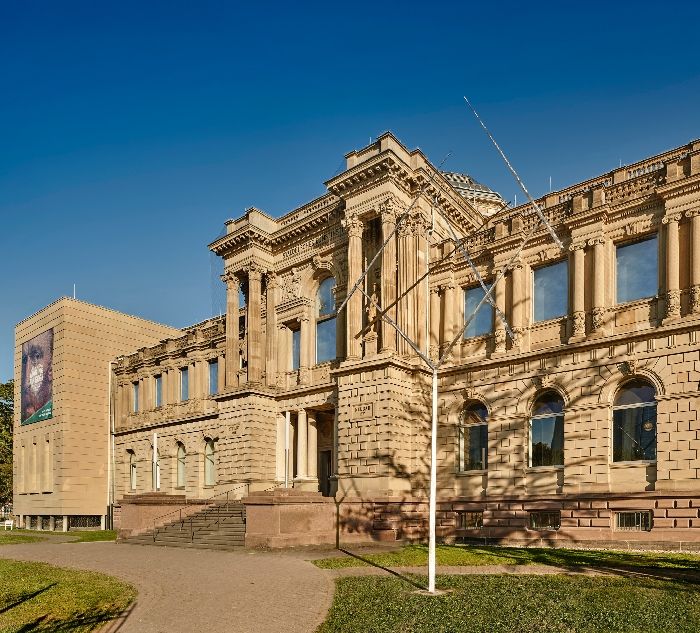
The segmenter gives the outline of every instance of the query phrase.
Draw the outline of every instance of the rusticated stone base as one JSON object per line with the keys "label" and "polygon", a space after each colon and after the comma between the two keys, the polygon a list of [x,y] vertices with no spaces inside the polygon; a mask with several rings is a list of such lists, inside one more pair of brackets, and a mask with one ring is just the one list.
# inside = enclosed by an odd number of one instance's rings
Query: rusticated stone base
{"label": "rusticated stone base", "polygon": [[188,516],[199,511],[211,502],[197,499],[186,499],[184,495],[170,495],[162,493],[147,493],[139,495],[128,495],[118,501],[119,513],[115,517],[115,527],[119,538],[127,538],[163,525],[179,518]]}

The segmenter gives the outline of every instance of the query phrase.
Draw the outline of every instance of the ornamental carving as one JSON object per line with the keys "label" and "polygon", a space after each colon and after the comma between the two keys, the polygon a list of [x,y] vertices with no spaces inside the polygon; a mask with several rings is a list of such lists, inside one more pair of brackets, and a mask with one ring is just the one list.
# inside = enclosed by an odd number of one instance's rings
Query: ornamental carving
{"label": "ornamental carving", "polygon": [[671,222],[675,222],[676,223],[680,222],[681,219],[683,214],[679,212],[680,213],[672,213],[665,216],[662,220],[662,224],[667,224]]}
{"label": "ornamental carving", "polygon": [[618,368],[623,374],[628,375],[633,375],[637,372],[639,364],[637,358],[631,358],[619,364],[618,363]]}
{"label": "ornamental carving", "polygon": [[685,216],[689,218],[694,218],[692,217],[700,216],[700,208],[696,208],[696,209],[689,210],[685,212]]}
{"label": "ornamental carving", "polygon": [[240,281],[236,273],[231,270],[225,270],[223,274],[220,277],[222,281],[226,284],[228,289],[237,291],[240,286]]}
{"label": "ornamental carving", "polygon": [[576,311],[573,315],[573,336],[581,336],[585,335],[585,312],[581,311]]}
{"label": "ornamental carving", "polygon": [[506,339],[506,334],[505,329],[500,327],[495,329],[494,334],[494,338],[495,352],[501,353],[505,351]]}
{"label": "ornamental carving", "polygon": [[345,219],[341,220],[341,224],[351,238],[361,238],[363,230],[363,222],[361,221],[356,213],[352,213],[348,214],[346,211]]}
{"label": "ornamental carving", "polygon": [[585,239],[584,241],[573,243],[569,246],[569,251],[574,252],[580,250],[582,251],[585,250],[586,244]]}
{"label": "ornamental carving", "polygon": [[675,319],[680,317],[680,304],[681,290],[673,289],[668,291],[666,297],[666,314],[667,318],[671,319]]}
{"label": "ornamental carving", "polygon": [[605,243],[605,238],[601,236],[597,236],[599,237],[595,237],[588,240],[588,245],[594,247],[597,245],[604,245]]}
{"label": "ornamental carving", "polygon": [[395,223],[397,214],[395,201],[391,198],[389,198],[383,202],[379,206],[379,211],[383,221],[393,223]]}
{"label": "ornamental carving", "polygon": [[254,281],[259,282],[262,280],[262,276],[266,271],[259,263],[255,262],[250,262],[243,270],[248,276],[249,281]]}
{"label": "ornamental carving", "polygon": [[292,267],[291,271],[285,275],[281,277],[280,281],[282,300],[282,302],[289,301],[301,296],[301,272],[296,267]]}
{"label": "ornamental carving", "polygon": [[553,377],[547,373],[541,373],[533,377],[533,383],[536,389],[540,390],[550,388],[554,383]]}
{"label": "ornamental carving", "polygon": [[313,267],[315,271],[322,270],[330,271],[332,267],[331,257],[322,257],[318,255],[315,255],[312,260]]}
{"label": "ornamental carving", "polygon": [[592,311],[592,327],[594,331],[598,331],[604,326],[605,320],[605,316],[606,312],[605,308],[599,307],[595,307]]}
{"label": "ornamental carving", "polygon": [[690,301],[691,311],[694,313],[700,312],[700,285],[695,285],[691,287],[691,292]]}

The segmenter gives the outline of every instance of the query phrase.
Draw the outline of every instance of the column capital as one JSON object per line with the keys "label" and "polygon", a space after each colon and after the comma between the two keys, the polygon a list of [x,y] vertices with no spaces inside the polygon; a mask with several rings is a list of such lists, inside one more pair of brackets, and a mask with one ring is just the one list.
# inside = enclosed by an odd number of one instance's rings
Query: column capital
{"label": "column capital", "polygon": [[686,211],[685,214],[686,217],[691,218],[698,216],[700,216],[700,207],[698,208]]}
{"label": "column capital", "polygon": [[237,289],[240,285],[240,280],[237,273],[231,270],[225,270],[223,274],[219,276],[224,283],[225,283],[227,287],[233,289]]}
{"label": "column capital", "polygon": [[598,237],[590,238],[587,243],[587,244],[594,247],[597,245],[605,245],[606,241],[605,237],[603,236],[596,236]]}
{"label": "column capital", "polygon": [[346,213],[345,218],[341,220],[341,224],[351,238],[354,237],[361,237],[364,226],[357,213]]}
{"label": "column capital", "polygon": [[569,247],[569,251],[573,252],[585,250],[586,246],[586,242],[587,241],[583,240],[581,241],[573,242]]}
{"label": "column capital", "polygon": [[265,274],[266,282],[268,289],[273,289],[279,286],[279,279],[277,275],[274,271],[267,271]]}
{"label": "column capital", "polygon": [[249,280],[260,281],[262,280],[262,276],[267,272],[259,263],[255,262],[250,262],[243,270],[248,276]]}
{"label": "column capital", "polygon": [[671,213],[666,215],[662,220],[662,224],[676,223],[680,222],[683,215],[680,211],[676,213]]}
{"label": "column capital", "polygon": [[396,204],[393,198],[387,198],[385,201],[379,204],[379,213],[380,213],[382,222],[395,223],[397,215]]}

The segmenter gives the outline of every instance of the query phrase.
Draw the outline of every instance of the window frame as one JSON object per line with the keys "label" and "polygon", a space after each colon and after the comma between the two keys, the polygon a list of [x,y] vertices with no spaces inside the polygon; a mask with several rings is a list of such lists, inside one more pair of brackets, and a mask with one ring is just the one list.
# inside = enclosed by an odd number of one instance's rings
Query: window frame
{"label": "window frame", "polygon": [[154,398],[155,408],[161,407],[163,404],[162,392],[163,380],[163,374],[158,374],[154,376]]}
{"label": "window frame", "polygon": [[[654,232],[637,238],[620,242],[614,244],[614,306],[621,306],[633,303],[639,301],[648,301],[658,299],[660,294],[660,259],[659,255],[660,237],[658,232]],[[656,240],[656,290],[654,294],[650,295],[627,299],[619,301],[619,271],[618,254],[620,249],[643,243],[651,240]]]}
{"label": "window frame", "polygon": [[208,395],[211,396],[218,394],[219,369],[219,361],[218,357],[213,359],[209,359],[207,363],[208,373]]}
{"label": "window frame", "polygon": [[[561,529],[561,510],[528,510],[528,530],[537,531],[556,531]],[[542,516],[557,517],[553,524],[545,525],[540,525],[535,519]],[[547,523],[543,521],[542,523]]]}
{"label": "window frame", "polygon": [[[477,399],[466,403],[461,412],[458,427],[458,459],[457,461],[458,473],[475,473],[486,472],[488,469],[488,442],[489,438],[488,421],[489,414],[488,407]],[[465,434],[467,430],[475,429],[479,428],[480,432],[484,426],[486,429],[486,435],[485,446],[481,446],[481,468],[467,468],[465,452]],[[467,412],[475,410],[482,407],[485,412],[485,417],[480,416],[481,422],[465,422]]]}
{"label": "window frame", "polygon": [[[550,468],[564,468],[564,448],[565,444],[564,427],[566,403],[563,397],[556,390],[551,390],[544,391],[533,400],[531,410],[533,410],[539,401],[548,394],[552,394],[561,400],[562,404],[562,413],[546,413],[535,415],[530,415],[528,423],[528,469]],[[544,419],[555,418],[555,426],[557,418],[561,418],[562,431],[561,434],[561,446],[562,464],[545,464],[533,465],[533,421],[544,420]],[[556,434],[557,433],[553,433],[553,438]]]}
{"label": "window frame", "polygon": [[[531,269],[531,319],[533,324],[538,323],[545,323],[549,321],[553,321],[560,320],[567,317],[571,311],[570,282],[570,268],[568,259],[564,258],[556,261],[543,263]],[[537,272],[548,268],[552,268],[558,266],[563,266],[567,269],[565,277],[566,281],[565,287],[566,295],[566,305],[563,313],[559,315],[538,319],[536,315],[537,298],[536,289],[537,289],[535,280]]]}
{"label": "window frame", "polygon": [[[614,531],[627,532],[650,532],[653,528],[653,510],[622,510],[614,512]],[[630,526],[621,526],[621,517],[631,515],[632,520]],[[646,521],[642,518],[646,514]],[[638,526],[636,519],[639,518]]]}
{"label": "window frame", "polygon": [[134,451],[128,451],[129,455],[129,480],[130,490],[133,491],[137,489],[137,468],[136,457]]}
{"label": "window frame", "polygon": [[[459,510],[457,513],[457,529],[471,531],[481,530],[484,526],[484,510]],[[470,518],[474,519],[473,525],[470,525],[469,517]]]}
{"label": "window frame", "polygon": [[[485,308],[489,313],[489,325],[487,330],[478,332],[473,334],[469,334],[469,326],[464,330],[463,339],[466,340],[489,336],[493,334],[494,330],[494,323],[495,311],[492,305],[486,300],[479,309],[478,315]],[[480,284],[463,288],[463,327],[471,311],[467,311],[468,293],[479,290],[482,294],[478,301],[480,301],[486,293]],[[477,316],[470,324],[470,327],[477,322]]]}
{"label": "window frame", "polygon": [[138,413],[140,409],[140,385],[139,381],[135,381],[131,383],[132,385],[132,413]]}
{"label": "window frame", "polygon": [[183,489],[186,487],[186,458],[187,456],[184,444],[177,442],[176,461],[176,488]]}
{"label": "window frame", "polygon": [[[658,404],[656,399],[657,391],[655,386],[649,381],[643,378],[635,378],[625,382],[620,385],[615,393],[613,401],[611,421],[611,427],[612,437],[610,442],[611,452],[610,458],[612,464],[651,464],[656,463],[658,455]],[[616,459],[616,445],[615,440],[617,433],[615,417],[615,412],[636,409],[653,408],[654,410],[654,458],[649,458],[641,457],[637,459]],[[636,403],[621,405],[614,405],[614,403],[626,386],[636,381],[643,382],[652,388],[654,392],[654,401]]]}
{"label": "window frame", "polygon": [[204,463],[204,487],[211,487],[215,486],[217,482],[216,465],[216,449],[214,440],[210,439],[205,440]]}
{"label": "window frame", "polygon": [[[335,297],[335,290],[337,287],[337,281],[334,276],[327,276],[320,280],[316,292],[316,313],[314,344],[315,342],[314,359],[315,365],[331,362],[337,359],[337,307]],[[334,322],[334,343],[335,343],[332,357],[319,360],[319,326],[332,321]],[[330,290],[331,295],[333,298],[333,307],[332,311],[322,314],[320,312],[321,299],[320,295],[322,286],[331,279],[333,284]]]}
{"label": "window frame", "polygon": [[189,400],[189,366],[179,367],[180,397],[180,401],[185,402]]}

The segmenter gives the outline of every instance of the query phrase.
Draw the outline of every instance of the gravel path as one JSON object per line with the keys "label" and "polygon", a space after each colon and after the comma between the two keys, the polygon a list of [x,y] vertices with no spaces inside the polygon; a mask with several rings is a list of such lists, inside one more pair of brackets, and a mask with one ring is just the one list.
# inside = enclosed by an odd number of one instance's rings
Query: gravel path
{"label": "gravel path", "polygon": [[122,579],[134,585],[138,591],[137,602],[122,621],[109,626],[107,630],[122,633],[250,633],[311,632],[324,620],[332,600],[334,589],[333,577],[299,557],[280,553],[248,552],[228,552],[108,543],[41,543],[0,546],[0,558],[47,562],[58,566],[99,571]]}

